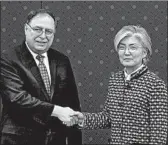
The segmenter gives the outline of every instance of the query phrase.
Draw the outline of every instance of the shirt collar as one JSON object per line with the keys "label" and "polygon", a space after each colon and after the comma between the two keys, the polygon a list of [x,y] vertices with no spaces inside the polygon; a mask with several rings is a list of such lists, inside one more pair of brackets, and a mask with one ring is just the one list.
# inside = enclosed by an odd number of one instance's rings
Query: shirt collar
{"label": "shirt collar", "polygon": [[[35,60],[36,58],[36,57],[38,54],[32,51],[29,47],[26,41],[25,42],[25,43],[28,49],[32,55]],[[40,55],[44,56],[46,59],[47,57],[47,52],[46,52]]]}
{"label": "shirt collar", "polygon": [[143,64],[134,71],[130,74],[127,74],[126,69],[127,68],[124,68],[124,72],[125,80],[128,81],[131,79],[131,75],[136,73],[137,72],[142,68],[144,67],[144,64]]}

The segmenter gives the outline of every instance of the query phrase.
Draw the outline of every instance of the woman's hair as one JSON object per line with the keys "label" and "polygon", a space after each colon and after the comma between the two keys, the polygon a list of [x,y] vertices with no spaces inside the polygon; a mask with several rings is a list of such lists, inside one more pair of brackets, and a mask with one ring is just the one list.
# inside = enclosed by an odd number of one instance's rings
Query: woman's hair
{"label": "woman's hair", "polygon": [[137,25],[138,26],[132,25],[127,25],[129,26],[125,26],[121,28],[123,29],[119,30],[114,39],[114,45],[116,52],[120,43],[124,38],[133,36],[139,40],[144,48],[145,48],[147,52],[147,56],[143,61],[144,65],[145,64],[149,61],[149,59],[152,54],[152,50],[151,45],[152,45],[150,36],[149,35],[146,30],[142,27]]}

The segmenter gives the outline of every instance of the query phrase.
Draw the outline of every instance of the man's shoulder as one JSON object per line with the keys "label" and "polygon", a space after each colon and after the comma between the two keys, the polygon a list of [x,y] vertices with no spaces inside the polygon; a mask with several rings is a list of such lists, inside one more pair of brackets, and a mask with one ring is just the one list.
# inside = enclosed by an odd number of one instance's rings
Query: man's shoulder
{"label": "man's shoulder", "polygon": [[21,45],[19,45],[12,47],[8,47],[1,50],[1,57],[3,57],[4,56],[12,59],[12,58],[16,57],[18,52],[22,52],[19,50],[21,49]]}

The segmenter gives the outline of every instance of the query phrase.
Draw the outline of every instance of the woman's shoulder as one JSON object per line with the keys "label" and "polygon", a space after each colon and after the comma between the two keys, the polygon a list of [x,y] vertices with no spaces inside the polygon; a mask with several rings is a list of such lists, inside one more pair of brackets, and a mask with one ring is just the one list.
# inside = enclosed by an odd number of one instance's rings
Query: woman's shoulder
{"label": "woman's shoulder", "polygon": [[156,85],[161,84],[165,85],[165,84],[164,80],[160,78],[157,74],[149,70],[148,71],[144,77],[147,83],[149,83],[153,85]]}
{"label": "woman's shoulder", "polygon": [[119,71],[117,72],[111,72],[110,75],[110,79],[119,78],[123,77],[123,73],[124,75],[123,71]]}
{"label": "woman's shoulder", "polygon": [[123,81],[124,77],[124,75],[123,71],[120,71],[116,72],[111,72],[110,75],[109,80],[109,84],[114,83],[118,83],[122,81]]}

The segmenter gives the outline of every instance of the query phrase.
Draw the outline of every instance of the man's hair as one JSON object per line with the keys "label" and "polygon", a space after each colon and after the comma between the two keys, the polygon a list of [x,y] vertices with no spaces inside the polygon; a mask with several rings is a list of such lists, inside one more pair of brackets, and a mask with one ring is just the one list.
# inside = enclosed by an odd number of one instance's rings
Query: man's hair
{"label": "man's hair", "polygon": [[27,23],[31,23],[30,22],[33,18],[39,14],[47,14],[52,17],[56,24],[56,20],[54,15],[51,11],[44,9],[37,9],[39,10],[34,10],[30,11],[27,17],[26,23],[29,24]]}

